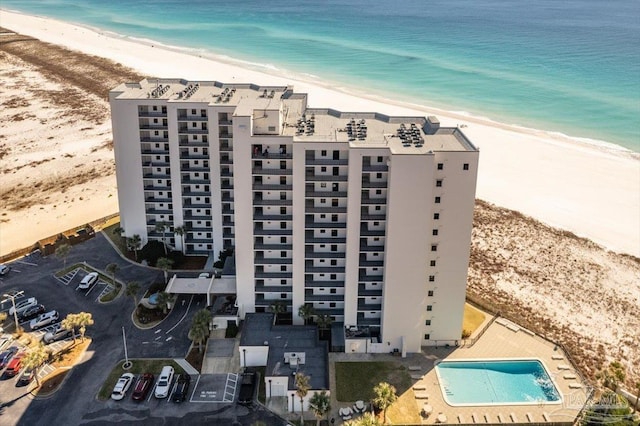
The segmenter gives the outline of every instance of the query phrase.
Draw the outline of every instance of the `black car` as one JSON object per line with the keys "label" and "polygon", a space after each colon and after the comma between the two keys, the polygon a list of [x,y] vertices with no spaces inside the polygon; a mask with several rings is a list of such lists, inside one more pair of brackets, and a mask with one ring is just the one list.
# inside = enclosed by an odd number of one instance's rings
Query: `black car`
{"label": "black car", "polygon": [[185,401],[188,391],[191,377],[187,374],[181,374],[177,380],[176,387],[173,394],[172,398],[173,402],[179,403]]}
{"label": "black car", "polygon": [[18,318],[19,322],[29,321],[37,317],[46,311],[44,305],[40,304],[28,308],[22,312],[18,314]]}
{"label": "black car", "polygon": [[1,353],[0,354],[0,369],[4,369],[8,364],[9,362],[14,356],[18,351],[18,348],[15,346],[11,346],[5,351]]}

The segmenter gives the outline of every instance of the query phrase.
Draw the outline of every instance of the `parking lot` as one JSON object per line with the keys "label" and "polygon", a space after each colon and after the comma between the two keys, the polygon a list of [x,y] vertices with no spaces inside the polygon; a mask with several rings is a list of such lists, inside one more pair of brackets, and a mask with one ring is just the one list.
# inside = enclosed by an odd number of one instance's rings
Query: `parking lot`
{"label": "parking lot", "polygon": [[[87,328],[87,335],[93,339],[84,356],[67,376],[65,383],[56,394],[46,399],[32,398],[24,388],[15,387],[14,379],[0,382],[0,423],[9,425],[124,424],[234,424],[249,425],[260,419],[268,425],[284,425],[283,421],[260,406],[244,407],[230,402],[239,390],[235,388],[235,373],[210,376],[193,376],[187,401],[179,404],[150,397],[138,403],[131,400],[131,389],[123,401],[99,402],[96,397],[111,369],[124,358],[123,329],[125,330],[129,358],[184,358],[190,345],[187,335],[193,313],[206,305],[202,297],[180,297],[168,317],[156,327],[148,330],[140,330],[131,323],[131,314],[134,308],[132,298],[122,295],[109,304],[97,303],[98,295],[107,289],[109,279],[101,279],[91,288],[83,291],[77,288],[87,271],[79,269],[60,280],[53,275],[64,268],[63,262],[54,256],[42,257],[38,252],[10,264],[12,269],[7,275],[0,277],[0,295],[12,289],[21,289],[28,295],[34,297],[48,309],[58,310],[62,320],[68,313],[92,312],[95,324]],[[162,272],[135,265],[119,257],[99,232],[95,238],[72,248],[66,259],[67,266],[85,262],[91,267],[103,273],[109,263],[116,263],[119,268],[115,278],[121,282],[138,281],[144,290],[155,281],[164,279]],[[34,334],[40,338],[47,330],[43,329]]]}

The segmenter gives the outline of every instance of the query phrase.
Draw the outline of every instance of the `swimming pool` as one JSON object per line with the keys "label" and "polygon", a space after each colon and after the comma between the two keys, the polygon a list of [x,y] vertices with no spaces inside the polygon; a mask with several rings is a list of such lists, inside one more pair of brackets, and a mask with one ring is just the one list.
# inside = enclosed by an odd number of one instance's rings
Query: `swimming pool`
{"label": "swimming pool", "polygon": [[541,361],[533,359],[525,360],[471,360],[442,361],[435,367],[442,394],[447,404],[454,406],[507,405],[559,404],[563,401],[561,396]]}

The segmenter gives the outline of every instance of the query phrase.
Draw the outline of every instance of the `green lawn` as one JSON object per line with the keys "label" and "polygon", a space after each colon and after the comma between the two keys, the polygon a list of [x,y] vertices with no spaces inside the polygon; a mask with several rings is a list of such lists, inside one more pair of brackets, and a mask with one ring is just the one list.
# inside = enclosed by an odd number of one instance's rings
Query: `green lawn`
{"label": "green lawn", "polygon": [[390,362],[339,362],[335,364],[337,390],[336,395],[337,400],[343,402],[351,402],[359,400],[368,401],[373,398],[373,387],[380,382],[384,381],[389,383],[396,387],[398,396],[411,387],[411,379],[406,367]]}
{"label": "green lawn", "polygon": [[128,252],[128,249],[126,245],[126,239],[119,235],[114,235],[113,230],[120,226],[120,221],[112,225],[107,227],[102,230],[105,237],[106,237],[114,243],[121,253],[126,256]]}
{"label": "green lawn", "polygon": [[147,373],[151,373],[157,376],[161,371],[163,366],[168,365],[173,366],[176,374],[181,374],[185,372],[175,361],[167,359],[130,359],[132,366],[129,370],[125,370],[121,367],[125,360],[120,360],[107,377],[98,395],[98,399],[104,401],[108,399],[118,379],[123,373],[128,372],[135,374]]}

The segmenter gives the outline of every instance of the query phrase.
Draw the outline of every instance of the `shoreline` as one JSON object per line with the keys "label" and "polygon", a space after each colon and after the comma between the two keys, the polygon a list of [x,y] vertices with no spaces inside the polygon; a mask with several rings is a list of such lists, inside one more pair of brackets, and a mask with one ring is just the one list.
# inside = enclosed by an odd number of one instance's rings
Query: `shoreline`
{"label": "shoreline", "polygon": [[[124,34],[82,23],[66,21],[41,15],[32,14],[0,7],[0,13],[8,13],[50,21],[86,30],[104,37],[151,48],[155,48],[224,64],[231,67],[235,67],[289,81],[296,87],[300,84],[317,86],[349,96],[365,99],[375,103],[401,109],[413,115],[423,112],[435,115],[497,127],[534,136],[540,136],[566,143],[595,149],[615,155],[627,156],[640,160],[640,153],[617,143],[605,140],[572,135],[562,131],[548,130],[516,123],[510,123],[469,111],[455,109],[455,106],[434,106],[430,100],[426,99],[421,104],[417,100],[406,100],[389,97],[390,93],[367,93],[367,87],[349,86],[340,81],[335,81],[304,72],[296,72],[267,63],[262,63],[210,51],[205,48],[199,48],[175,45],[152,39]],[[187,78],[182,76],[157,76],[168,78]],[[316,105],[316,107],[333,107],[329,105]],[[200,80],[211,80],[211,78],[196,78]],[[361,110],[365,112],[385,112],[383,111],[369,111]],[[65,45],[56,41],[54,44]],[[73,50],[81,50],[74,46]]]}
{"label": "shoreline", "polygon": [[242,62],[211,53],[197,54],[201,50],[167,46],[136,40],[129,36],[41,17],[1,9],[3,27],[44,41],[88,54],[104,57],[130,67],[143,74],[164,77],[175,77],[196,80],[265,84],[293,85],[296,91],[309,93],[309,106],[329,107],[344,111],[373,111],[394,115],[437,115],[443,125],[464,127],[463,131],[480,150],[480,167],[476,197],[494,204],[518,211],[548,224],[587,238],[614,251],[640,256],[640,225],[637,220],[640,215],[640,154],[609,142],[595,143],[561,134],[496,122],[489,119],[384,98],[377,95],[359,93],[357,88],[340,87],[336,90],[330,82],[304,80],[300,75],[284,76],[286,70],[256,70],[247,64],[242,67],[234,62]]}

